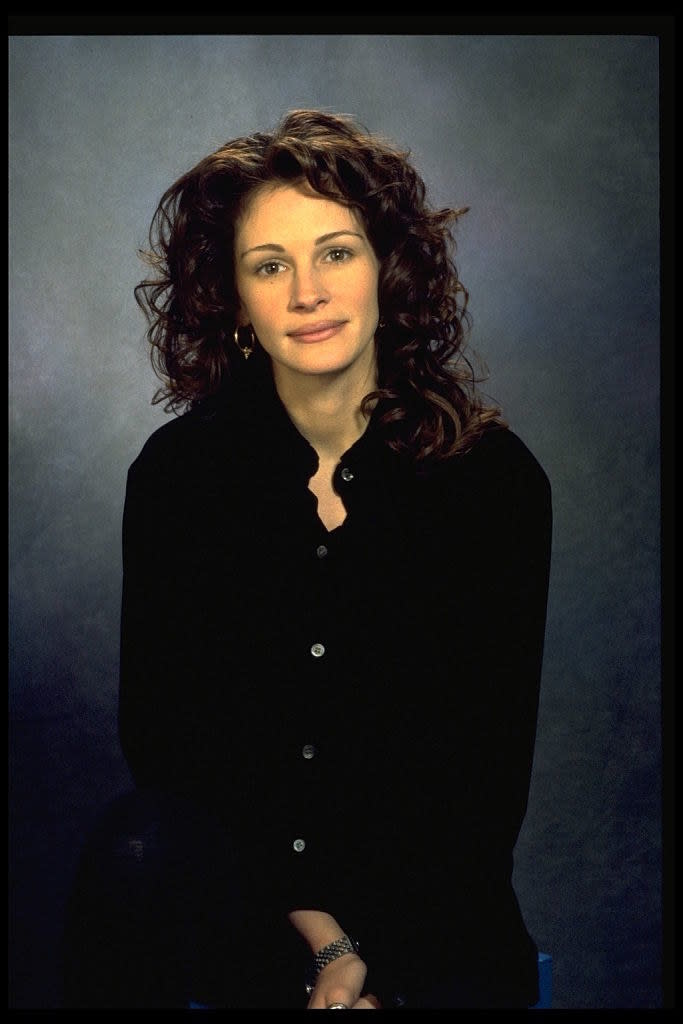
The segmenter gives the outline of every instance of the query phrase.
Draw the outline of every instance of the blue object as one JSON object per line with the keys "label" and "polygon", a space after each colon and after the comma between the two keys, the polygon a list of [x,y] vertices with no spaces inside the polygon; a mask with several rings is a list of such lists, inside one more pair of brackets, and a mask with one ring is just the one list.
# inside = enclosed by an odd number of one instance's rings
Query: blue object
{"label": "blue object", "polygon": [[552,956],[546,953],[538,952],[539,1001],[530,1008],[534,1009],[543,1009],[550,1008],[552,1004]]}

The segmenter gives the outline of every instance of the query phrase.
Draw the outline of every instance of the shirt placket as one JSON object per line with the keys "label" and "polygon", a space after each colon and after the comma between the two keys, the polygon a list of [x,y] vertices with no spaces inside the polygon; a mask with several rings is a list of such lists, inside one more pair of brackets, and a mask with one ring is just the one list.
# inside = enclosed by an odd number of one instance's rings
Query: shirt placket
{"label": "shirt placket", "polygon": [[[312,531],[305,552],[309,579],[307,619],[309,631],[300,653],[301,675],[305,687],[304,710],[301,716],[301,729],[292,755],[298,759],[297,784],[297,798],[290,847],[297,861],[318,864],[322,849],[321,808],[328,797],[325,782],[335,771],[334,754],[325,738],[329,727],[324,726],[323,718],[329,714],[327,695],[343,683],[339,676],[340,661],[338,623],[334,622],[336,562],[343,556],[342,531],[327,533],[318,521],[316,530]],[[335,486],[345,499],[356,475],[350,466],[341,464],[335,472]]]}

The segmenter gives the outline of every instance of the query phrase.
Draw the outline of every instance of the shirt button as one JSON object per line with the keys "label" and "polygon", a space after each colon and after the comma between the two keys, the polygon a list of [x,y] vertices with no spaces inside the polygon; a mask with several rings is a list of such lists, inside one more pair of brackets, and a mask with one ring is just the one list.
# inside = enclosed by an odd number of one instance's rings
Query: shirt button
{"label": "shirt button", "polygon": [[305,848],[305,842],[302,838],[297,838],[293,843],[293,848],[297,853],[301,853]]}
{"label": "shirt button", "polygon": [[353,472],[347,467],[344,467],[341,471],[341,478],[346,482],[353,480],[354,476]]}
{"label": "shirt button", "polygon": [[314,657],[318,658],[323,656],[325,652],[325,648],[323,644],[319,643],[314,643],[311,648],[311,653]]}
{"label": "shirt button", "polygon": [[316,552],[318,558],[321,559],[326,557],[328,553],[328,549],[323,543],[317,547]]}
{"label": "shirt button", "polygon": [[302,749],[302,754],[305,759],[311,759],[315,756],[316,748],[311,744],[305,744]]}

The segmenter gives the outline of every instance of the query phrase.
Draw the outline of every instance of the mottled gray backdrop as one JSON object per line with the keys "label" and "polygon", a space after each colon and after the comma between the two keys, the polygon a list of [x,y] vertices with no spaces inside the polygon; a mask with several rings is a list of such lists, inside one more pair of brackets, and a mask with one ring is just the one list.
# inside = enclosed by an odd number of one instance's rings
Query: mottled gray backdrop
{"label": "mottled gray backdrop", "polygon": [[460,272],[470,292],[474,343],[490,367],[489,392],[501,401],[509,421],[545,466],[554,487],[555,536],[539,735],[528,817],[517,849],[516,885],[530,930],[554,959],[554,1005],[561,1008],[661,1006],[659,342],[659,206],[658,39],[634,35],[246,35],[18,36],[10,37],[10,395],[11,717],[10,1006],[48,1008],[57,1005],[60,919],[80,844],[102,803],[130,784],[115,734],[120,586],[120,525],[126,470],[148,435],[166,416],[150,403],[155,387],[132,289],[143,272],[136,255],[160,194],[181,172],[232,135],[270,127],[290,107],[317,106],[348,112],[410,149],[438,204],[469,204],[457,233]]}

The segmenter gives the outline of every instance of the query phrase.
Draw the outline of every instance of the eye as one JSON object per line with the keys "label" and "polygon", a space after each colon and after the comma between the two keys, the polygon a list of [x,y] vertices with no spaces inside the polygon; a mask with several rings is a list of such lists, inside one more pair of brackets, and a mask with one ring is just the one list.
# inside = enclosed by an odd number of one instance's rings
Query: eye
{"label": "eye", "polygon": [[275,260],[269,260],[256,267],[256,273],[262,276],[274,276],[286,269],[283,264]]}
{"label": "eye", "polygon": [[336,263],[345,262],[354,255],[349,249],[341,247],[337,247],[329,250],[325,255],[325,259],[331,262],[338,262]]}

